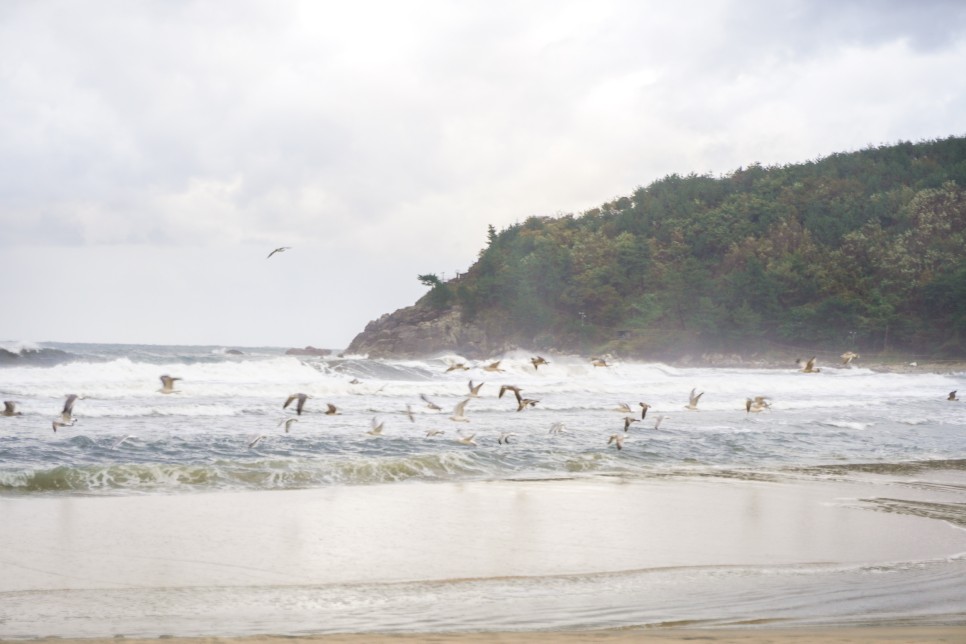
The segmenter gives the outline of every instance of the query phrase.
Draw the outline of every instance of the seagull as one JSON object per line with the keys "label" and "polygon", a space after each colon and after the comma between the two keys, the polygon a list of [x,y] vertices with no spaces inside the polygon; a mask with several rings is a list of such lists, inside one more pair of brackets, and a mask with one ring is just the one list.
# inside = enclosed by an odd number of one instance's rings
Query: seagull
{"label": "seagull", "polygon": [[859,358],[859,354],[855,353],[851,351],[847,351],[840,356],[842,359],[844,365],[850,365],[853,360]]}
{"label": "seagull", "polygon": [[411,422],[415,422],[415,418],[410,404],[406,403],[406,408],[404,412],[407,416],[408,418]]}
{"label": "seagull", "polygon": [[450,420],[458,422],[469,422],[469,420],[465,415],[465,410],[466,406],[470,399],[471,398],[465,398],[454,407],[453,414],[450,418]]}
{"label": "seagull", "polygon": [[524,410],[528,407],[532,407],[539,403],[539,400],[526,398],[521,398],[518,403],[518,407],[517,411],[519,412]]}
{"label": "seagull", "polygon": [[516,434],[511,432],[501,432],[500,436],[498,439],[498,444],[507,444],[511,443],[510,438],[516,436]]}
{"label": "seagull", "polygon": [[534,356],[536,357],[531,358],[531,362],[537,371],[540,365],[549,365],[550,363],[546,361],[543,357],[539,356]]}
{"label": "seagull", "polygon": [[641,407],[641,419],[643,420],[645,417],[647,412],[650,407],[650,405],[646,403],[642,402],[639,402],[639,406]]}
{"label": "seagull", "polygon": [[56,433],[58,428],[64,427],[68,427],[73,426],[75,421],[73,419],[69,422],[64,422],[56,420],[52,420],[52,431]]}
{"label": "seagull", "polygon": [[464,435],[462,432],[458,432],[460,437],[456,440],[461,444],[468,445],[477,446],[477,443],[473,440],[475,436],[475,433],[467,434]]}
{"label": "seagull", "polygon": [[750,398],[746,398],[745,408],[747,413],[755,412],[756,413],[763,411],[765,407],[761,405],[755,403],[755,401]]}
{"label": "seagull", "polygon": [[621,403],[617,404],[619,405],[613,410],[620,412],[629,414],[633,412],[631,408],[627,403]]}
{"label": "seagull", "polygon": [[471,379],[468,384],[469,392],[469,396],[474,397],[479,397],[479,392],[484,383],[482,382],[474,386],[473,382]]}
{"label": "seagull", "polygon": [[440,411],[443,409],[433,402],[424,394],[420,394],[420,398],[426,403],[428,408],[435,411]]}
{"label": "seagull", "polygon": [[121,445],[128,440],[137,437],[134,435],[127,435],[122,437],[113,444],[111,448],[113,450],[117,449]]}
{"label": "seagull", "polygon": [[288,397],[283,405],[283,409],[287,408],[294,400],[297,400],[296,411],[297,415],[301,415],[306,401],[310,397],[303,393],[295,393]]}
{"label": "seagull", "polygon": [[554,435],[562,433],[568,433],[565,424],[561,422],[555,422],[550,426],[549,434]]}
{"label": "seagull", "polygon": [[341,411],[338,411],[337,407],[331,403],[327,403],[327,411],[324,413],[327,415],[341,415]]}
{"label": "seagull", "polygon": [[623,435],[614,433],[610,436],[607,444],[616,443],[616,450],[623,450],[623,445],[624,439]]}
{"label": "seagull", "polygon": [[375,416],[371,421],[372,429],[366,433],[375,436],[381,436],[383,431],[384,426],[384,422],[380,422]]}
{"label": "seagull", "polygon": [[175,381],[182,380],[182,378],[178,377],[172,377],[168,375],[161,375],[160,379],[162,383],[162,388],[157,391],[166,394],[175,393],[174,385]]}
{"label": "seagull", "polygon": [[447,373],[454,370],[469,370],[469,367],[466,366],[465,363],[460,362],[452,364],[447,368],[445,372]]}
{"label": "seagull", "polygon": [[654,428],[655,430],[659,429],[660,426],[665,417],[664,415],[660,415],[655,419],[655,423]]}
{"label": "seagull", "polygon": [[606,359],[602,358],[593,358],[591,362],[594,367],[609,367],[608,362],[607,364]]}
{"label": "seagull", "polygon": [[279,247],[270,252],[266,259],[270,259],[273,255],[277,253],[282,253],[292,248],[290,247]]}
{"label": "seagull", "polygon": [[3,412],[0,412],[0,415],[9,417],[22,415],[22,412],[16,411],[16,402],[12,401],[4,401],[4,408]]}
{"label": "seagull", "polygon": [[[822,369],[814,367],[816,358],[813,356],[807,361],[805,365],[801,370],[801,372],[806,373],[818,373]],[[799,365],[801,361],[800,359],[796,361]]]}
{"label": "seagull", "polygon": [[503,372],[504,370],[500,368],[501,361],[495,361],[483,367],[483,371],[496,372]]}
{"label": "seagull", "polygon": [[512,391],[514,394],[519,404],[521,397],[521,391],[519,387],[512,385],[502,385],[498,394],[498,398],[502,398],[506,391]]}
{"label": "seagull", "polygon": [[446,432],[443,431],[445,430],[431,429],[425,432],[426,437],[432,437],[442,435]]}
{"label": "seagull", "polygon": [[288,418],[280,420],[277,426],[281,426],[284,424],[286,433],[289,433],[292,423],[300,421],[298,418]]}
{"label": "seagull", "polygon": [[693,388],[690,393],[689,398],[689,403],[685,407],[690,410],[697,410],[697,405],[700,398],[704,392],[702,392],[696,395],[695,393],[696,389]]}
{"label": "seagull", "polygon": [[[75,402],[79,397],[77,394],[69,394],[66,398],[61,415],[62,422],[66,425],[61,426],[67,426],[67,424],[72,424],[73,416],[73,406]],[[56,431],[56,427],[55,425],[54,431]]]}
{"label": "seagull", "polygon": [[631,424],[635,422],[639,422],[638,419],[634,418],[630,416],[626,416],[624,420],[624,432],[628,432]]}
{"label": "seagull", "polygon": [[259,444],[262,440],[266,438],[266,436],[262,434],[263,435],[258,435],[251,440],[248,444],[248,448],[253,448]]}
{"label": "seagull", "polygon": [[949,394],[947,398],[948,401],[958,401],[959,399],[956,394],[958,390],[954,390],[949,393]]}

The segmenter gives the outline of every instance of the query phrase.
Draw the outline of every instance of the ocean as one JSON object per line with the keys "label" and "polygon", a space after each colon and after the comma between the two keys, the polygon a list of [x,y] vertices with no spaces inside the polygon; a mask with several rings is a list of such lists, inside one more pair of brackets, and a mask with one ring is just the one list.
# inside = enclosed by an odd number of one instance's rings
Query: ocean
{"label": "ocean", "polygon": [[[250,347],[1,343],[0,400],[15,402],[19,415],[0,419],[0,637],[297,634],[324,632],[426,632],[619,628],[674,624],[721,626],[740,624],[966,623],[966,403],[946,400],[950,390],[966,390],[966,373],[881,373],[860,365],[817,364],[821,373],[801,373],[793,362],[780,369],[680,368],[658,363],[612,360],[609,367],[594,367],[588,358],[553,354],[537,370],[523,351],[474,362],[453,354],[420,360],[376,360],[361,356],[290,356],[282,348]],[[76,394],[73,424],[52,429],[68,394]],[[514,385],[537,403],[520,411],[512,390],[498,397],[502,385]],[[302,415],[282,405],[295,392],[308,394]],[[161,374],[176,377],[174,394],[161,393]],[[749,413],[745,400],[759,396],[770,406]],[[456,406],[467,398],[464,421],[451,420]],[[702,394],[695,410],[686,409],[691,391]],[[499,372],[483,369],[499,359]]]}

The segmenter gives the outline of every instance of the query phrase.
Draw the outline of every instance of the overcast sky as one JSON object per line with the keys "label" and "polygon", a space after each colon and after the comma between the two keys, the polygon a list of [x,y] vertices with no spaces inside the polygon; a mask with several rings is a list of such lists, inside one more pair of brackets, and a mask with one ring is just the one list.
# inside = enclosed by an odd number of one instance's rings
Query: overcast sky
{"label": "overcast sky", "polygon": [[[0,11],[0,340],[343,347],[373,318],[411,304],[426,291],[416,275],[466,270],[484,245],[489,223],[500,229],[531,216],[579,213],[672,173],[728,173],[743,165],[797,162],[874,145],[966,135],[966,3],[922,1],[512,1],[86,1],[3,0]],[[279,245],[293,249],[265,259]]]}

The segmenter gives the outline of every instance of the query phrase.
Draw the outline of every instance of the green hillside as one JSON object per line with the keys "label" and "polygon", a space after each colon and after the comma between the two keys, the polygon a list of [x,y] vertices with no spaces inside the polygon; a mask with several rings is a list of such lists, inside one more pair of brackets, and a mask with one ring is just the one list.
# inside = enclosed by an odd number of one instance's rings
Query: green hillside
{"label": "green hillside", "polygon": [[911,351],[939,356],[966,355],[966,137],[952,137],[942,140],[875,147],[798,164],[774,167],[748,166],[723,177],[671,175],[583,214],[558,217],[533,217],[498,232],[491,225],[488,244],[466,274],[444,283],[431,274],[419,276],[431,289],[418,305],[443,311],[457,307],[464,321],[521,346],[660,355],[697,347],[712,350],[744,350],[761,346],[826,344],[869,351]]}

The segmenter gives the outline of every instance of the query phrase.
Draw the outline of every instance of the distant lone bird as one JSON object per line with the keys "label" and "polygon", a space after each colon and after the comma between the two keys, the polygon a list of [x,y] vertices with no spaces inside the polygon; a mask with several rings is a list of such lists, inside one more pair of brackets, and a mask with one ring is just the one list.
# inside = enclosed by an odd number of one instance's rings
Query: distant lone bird
{"label": "distant lone bird", "polygon": [[842,360],[844,365],[850,365],[853,360],[859,358],[859,354],[855,353],[851,351],[847,351],[840,356]]}
{"label": "distant lone bird", "polygon": [[542,356],[536,356],[530,359],[536,371],[540,365],[549,365],[550,363],[546,361]]}
{"label": "distant lone bird", "polygon": [[168,375],[161,375],[160,379],[162,383],[162,388],[158,391],[165,394],[175,393],[174,383],[179,380],[183,379],[179,377],[172,377]]}
{"label": "distant lone bird", "polygon": [[624,420],[624,432],[628,432],[631,424],[635,422],[639,422],[638,419],[634,418],[630,416],[626,416]]}
{"label": "distant lone bird", "polygon": [[958,401],[959,399],[956,394],[958,390],[954,390],[949,393],[947,400],[950,401]]}
{"label": "distant lone bird", "polygon": [[288,397],[283,405],[283,409],[287,408],[293,401],[297,400],[296,411],[297,415],[301,415],[306,401],[310,397],[303,393],[295,393]]}
{"label": "distant lone bird", "polygon": [[607,444],[615,443],[616,450],[622,450],[623,448],[624,436],[621,434],[617,434],[615,433],[610,436]]}
{"label": "distant lone bird", "polygon": [[[73,408],[75,401],[80,397],[76,394],[71,394],[66,397],[65,403],[62,409],[61,416],[62,426],[67,426],[73,423]],[[55,433],[57,428],[55,425],[54,429]]]}
{"label": "distant lone bird", "polygon": [[697,410],[697,406],[700,399],[704,392],[696,394],[696,389],[693,388],[690,393],[689,398],[689,403],[685,407],[690,410]]}
{"label": "distant lone bird", "polygon": [[420,398],[426,403],[428,408],[435,411],[441,411],[442,409],[441,407],[432,401],[424,394],[420,394]]}
{"label": "distant lone bird", "polygon": [[290,249],[292,247],[279,247],[270,252],[266,259],[270,258],[277,253],[281,253],[286,251]]}
{"label": "distant lone bird", "polygon": [[289,433],[292,423],[298,422],[300,420],[297,418],[286,418],[288,419],[283,419],[279,421],[278,426],[282,426],[284,424],[286,434]]}
{"label": "distant lone bird", "polygon": [[479,397],[479,392],[484,383],[482,382],[477,385],[474,385],[471,379],[468,384],[469,392],[469,396],[474,397]]}
{"label": "distant lone bird", "polygon": [[8,417],[17,416],[22,415],[22,412],[16,411],[16,402],[12,401],[4,401],[4,408],[3,412],[0,412],[0,415]]}
{"label": "distant lone bird", "polygon": [[639,406],[641,407],[641,419],[643,420],[646,416],[646,414],[651,405],[648,404],[643,402],[639,402]]}
{"label": "distant lone bird", "polygon": [[495,361],[483,367],[483,370],[491,372],[503,372],[504,370],[500,368],[501,361]]}

